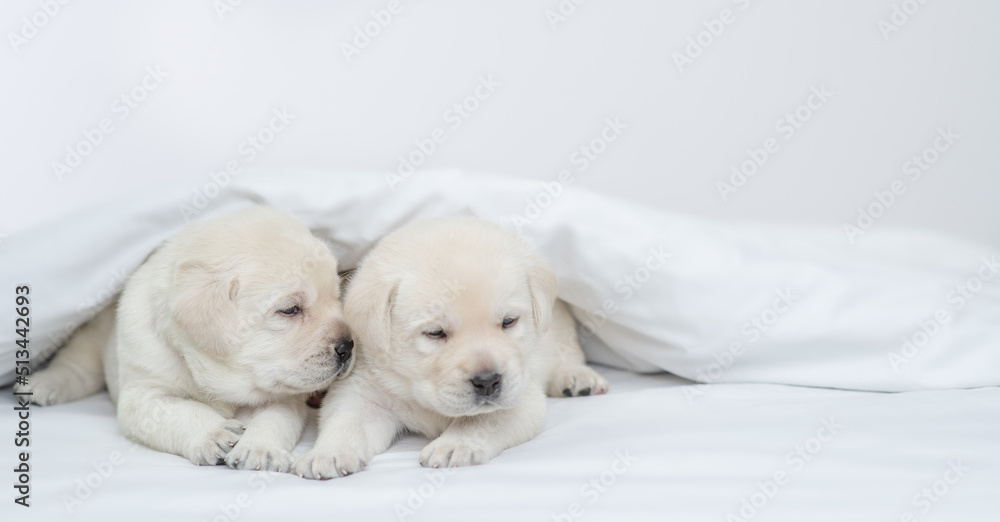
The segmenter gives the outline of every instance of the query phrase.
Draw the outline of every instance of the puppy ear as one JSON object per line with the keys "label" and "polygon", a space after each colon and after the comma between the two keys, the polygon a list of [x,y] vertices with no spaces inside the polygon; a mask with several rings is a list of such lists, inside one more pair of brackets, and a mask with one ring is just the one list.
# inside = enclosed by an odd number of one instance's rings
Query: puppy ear
{"label": "puppy ear", "polygon": [[531,251],[529,263],[526,268],[528,282],[532,304],[533,317],[537,332],[542,333],[547,331],[551,323],[553,308],[555,303],[558,286],[556,278],[546,261],[537,253]]}
{"label": "puppy ear", "polygon": [[356,271],[348,282],[343,306],[344,316],[355,340],[359,342],[366,353],[388,353],[391,339],[391,309],[393,299],[398,282],[381,278],[372,270],[366,270],[362,267]]}
{"label": "puppy ear", "polygon": [[176,290],[170,301],[171,317],[197,347],[222,358],[236,351],[239,341],[239,324],[235,302],[235,298],[239,290],[239,282],[237,278],[225,278],[211,273],[202,266],[189,265],[180,267],[172,283]]}

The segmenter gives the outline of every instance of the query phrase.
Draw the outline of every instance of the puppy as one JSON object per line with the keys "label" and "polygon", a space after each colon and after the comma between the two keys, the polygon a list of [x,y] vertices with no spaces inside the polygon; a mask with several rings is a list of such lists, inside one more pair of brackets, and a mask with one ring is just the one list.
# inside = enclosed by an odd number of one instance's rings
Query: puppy
{"label": "puppy", "polygon": [[599,394],[608,390],[607,380],[585,365],[572,318],[564,302],[556,301],[557,282],[544,260],[521,239],[495,225],[477,218],[445,218],[420,221],[387,235],[363,261],[347,284],[344,313],[358,343],[358,363],[353,377],[333,384],[321,408],[316,447],[296,460],[294,473],[317,480],[347,475],[363,468],[371,457],[386,450],[401,431],[412,431],[434,439],[420,452],[419,463],[430,468],[483,464],[504,450],[533,438],[540,430],[544,416],[546,392],[553,397]]}
{"label": "puppy", "polygon": [[306,418],[306,397],[351,371],[353,343],[340,308],[336,258],[304,226],[285,214],[266,207],[253,207],[186,228],[153,253],[127,281],[116,310],[108,308],[80,330],[45,370],[34,374],[23,391],[32,391],[39,404],[55,404],[80,398],[100,390],[105,383],[117,408],[120,425],[126,436],[152,448],[183,456],[199,466],[225,463],[234,468],[289,471],[294,460],[290,452],[298,441]]}

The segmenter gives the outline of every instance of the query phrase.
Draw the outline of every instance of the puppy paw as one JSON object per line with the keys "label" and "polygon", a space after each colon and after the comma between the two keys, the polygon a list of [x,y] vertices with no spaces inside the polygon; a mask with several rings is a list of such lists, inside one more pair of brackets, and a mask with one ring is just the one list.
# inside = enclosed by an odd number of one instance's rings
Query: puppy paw
{"label": "puppy paw", "polygon": [[480,446],[468,443],[460,439],[447,439],[443,437],[439,437],[426,446],[419,455],[419,461],[422,466],[435,468],[464,466],[485,464],[489,459],[486,450]]}
{"label": "puppy paw", "polygon": [[550,397],[567,397],[597,395],[605,393],[610,389],[607,380],[591,368],[583,365],[574,365],[557,369],[551,378],[547,393]]}
{"label": "puppy paw", "polygon": [[228,419],[217,428],[201,436],[194,444],[186,456],[196,465],[218,465],[223,463],[225,458],[237,444],[246,428],[238,419]]}
{"label": "puppy paw", "polygon": [[295,461],[292,473],[304,478],[322,480],[350,475],[367,467],[367,462],[358,455],[350,452],[336,451],[332,452],[318,451],[314,449],[301,456]]}
{"label": "puppy paw", "polygon": [[34,403],[43,406],[55,405],[71,401],[69,397],[77,395],[66,388],[73,385],[55,372],[49,371],[41,371],[27,376],[28,385],[15,384],[14,390],[20,393],[31,393],[30,400]]}
{"label": "puppy paw", "polygon": [[225,462],[230,468],[245,470],[258,470],[282,472],[290,472],[295,459],[290,452],[281,448],[269,447],[251,442],[245,438],[241,438],[225,457]]}

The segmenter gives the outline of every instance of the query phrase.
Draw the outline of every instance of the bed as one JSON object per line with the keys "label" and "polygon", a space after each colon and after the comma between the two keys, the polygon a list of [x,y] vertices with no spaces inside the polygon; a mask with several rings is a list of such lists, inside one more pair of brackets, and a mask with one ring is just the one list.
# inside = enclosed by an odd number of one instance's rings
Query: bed
{"label": "bed", "polygon": [[[612,383],[608,395],[549,401],[544,429],[536,439],[507,451],[484,466],[446,471],[422,469],[415,459],[425,440],[407,435],[357,475],[318,483],[289,475],[193,466],[181,457],[154,452],[123,439],[106,393],[55,407],[30,406],[30,509],[4,501],[4,520],[272,520],[276,518],[394,520],[950,520],[995,520],[1000,510],[1000,331],[1000,279],[987,279],[994,253],[986,246],[936,235],[884,229],[876,240],[853,246],[836,230],[815,227],[735,225],[653,211],[574,187],[566,187],[556,202],[526,224],[511,217],[526,195],[542,190],[536,182],[457,172],[426,172],[403,190],[392,190],[378,177],[292,170],[243,175],[192,213],[186,188],[106,204],[5,239],[0,274],[2,281],[31,285],[32,367],[38,367],[78,325],[102,308],[155,245],[187,223],[255,204],[267,204],[294,214],[330,245],[347,270],[387,231],[413,219],[435,215],[477,214],[520,234],[548,257],[560,282],[560,296],[571,304],[588,358]],[[979,290],[959,308],[948,300],[950,289],[981,277]],[[16,427],[18,404],[9,387],[2,392],[5,430]],[[17,348],[14,331],[0,332],[0,350],[11,357]],[[295,452],[305,452],[316,438],[311,426]],[[942,308],[948,316],[931,335],[927,329]],[[628,298],[619,283],[632,276]]]}
{"label": "bed", "polygon": [[[1000,507],[996,493],[1000,461],[999,388],[898,393],[857,392],[763,384],[710,384],[693,404],[683,391],[693,383],[664,374],[644,375],[599,366],[613,388],[609,395],[567,400],[551,399],[543,432],[531,442],[509,450],[485,466],[445,472],[422,469],[415,459],[426,440],[405,436],[362,473],[322,483],[285,474],[234,471],[221,467],[195,467],[183,458],[152,451],[122,439],[106,393],[79,402],[32,411],[32,504],[27,517],[7,506],[3,511],[29,520],[185,520],[200,521],[300,519],[374,520],[708,520],[935,520],[950,521],[995,520]],[[295,453],[305,452],[316,437],[311,427]],[[10,411],[10,393],[3,393],[4,409]]]}

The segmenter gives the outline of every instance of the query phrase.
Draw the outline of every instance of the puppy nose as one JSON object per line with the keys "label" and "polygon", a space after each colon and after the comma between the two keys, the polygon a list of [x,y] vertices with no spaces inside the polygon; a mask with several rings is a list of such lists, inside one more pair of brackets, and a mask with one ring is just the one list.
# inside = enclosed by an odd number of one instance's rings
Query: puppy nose
{"label": "puppy nose", "polygon": [[353,340],[350,337],[338,340],[334,346],[334,352],[339,363],[345,362],[351,357],[354,344]]}
{"label": "puppy nose", "polygon": [[499,387],[501,382],[501,375],[495,372],[483,373],[475,375],[470,381],[476,394],[484,397],[494,394]]}

